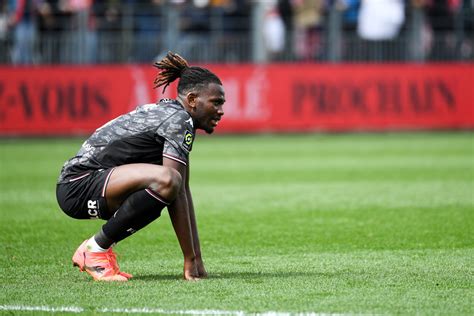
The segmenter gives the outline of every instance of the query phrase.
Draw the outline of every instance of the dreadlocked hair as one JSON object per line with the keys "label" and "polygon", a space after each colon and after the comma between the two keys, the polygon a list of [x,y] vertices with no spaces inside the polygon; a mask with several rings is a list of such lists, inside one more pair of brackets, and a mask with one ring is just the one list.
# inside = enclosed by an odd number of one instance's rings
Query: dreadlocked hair
{"label": "dreadlocked hair", "polygon": [[163,91],[164,92],[167,86],[181,76],[184,70],[189,67],[188,62],[183,58],[179,55],[171,52],[168,52],[166,56],[160,61],[154,63],[154,66],[160,70],[161,70],[158,74],[154,81],[154,88],[164,86]]}
{"label": "dreadlocked hair", "polygon": [[154,81],[154,89],[163,86],[163,94],[166,88],[174,81],[179,78],[180,78],[177,89],[179,94],[185,93],[193,89],[200,88],[206,86],[210,83],[222,84],[219,78],[209,70],[204,68],[193,66],[190,67],[187,61],[182,57],[176,53],[168,52],[166,56],[159,62],[155,62],[154,66],[162,71],[160,71]]}

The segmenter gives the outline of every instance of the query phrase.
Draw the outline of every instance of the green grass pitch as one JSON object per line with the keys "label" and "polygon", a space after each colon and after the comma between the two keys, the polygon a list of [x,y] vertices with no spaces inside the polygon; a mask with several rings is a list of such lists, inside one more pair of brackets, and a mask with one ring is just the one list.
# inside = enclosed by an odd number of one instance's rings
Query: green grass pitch
{"label": "green grass pitch", "polygon": [[71,266],[71,256],[78,245],[100,227],[101,221],[80,221],[69,218],[58,209],[55,197],[55,182],[62,163],[77,151],[83,139],[0,139],[0,314],[33,313],[26,310],[42,307],[44,312],[72,308],[87,314],[104,314],[113,309],[117,312],[138,312],[233,315],[275,312],[300,313],[474,315],[474,134],[469,132],[455,133],[413,133],[313,135],[198,136],[191,155],[191,181],[204,257],[210,276],[207,280],[192,282],[181,281],[182,256],[166,211],[158,221],[116,246],[121,268],[135,276],[130,282],[117,284],[95,282]]}

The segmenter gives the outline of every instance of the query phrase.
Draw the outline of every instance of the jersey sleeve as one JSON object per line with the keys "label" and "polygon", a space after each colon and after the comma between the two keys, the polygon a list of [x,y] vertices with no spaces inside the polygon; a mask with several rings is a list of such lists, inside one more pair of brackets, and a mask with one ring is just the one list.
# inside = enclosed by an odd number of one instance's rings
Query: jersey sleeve
{"label": "jersey sleeve", "polygon": [[163,157],[175,160],[185,165],[187,165],[189,154],[192,149],[195,133],[192,119],[186,111],[177,111],[157,129],[157,134],[165,139],[163,150]]}

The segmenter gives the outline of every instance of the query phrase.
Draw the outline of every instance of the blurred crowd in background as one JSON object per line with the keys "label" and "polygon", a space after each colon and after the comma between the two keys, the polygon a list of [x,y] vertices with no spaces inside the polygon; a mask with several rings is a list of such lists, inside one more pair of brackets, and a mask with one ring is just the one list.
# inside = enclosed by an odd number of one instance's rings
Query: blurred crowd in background
{"label": "blurred crowd in background", "polygon": [[192,62],[284,62],[305,61],[327,62],[468,61],[474,60],[474,0],[112,0],[0,0],[0,64],[47,64],[148,63],[160,57],[169,50],[176,51]]}

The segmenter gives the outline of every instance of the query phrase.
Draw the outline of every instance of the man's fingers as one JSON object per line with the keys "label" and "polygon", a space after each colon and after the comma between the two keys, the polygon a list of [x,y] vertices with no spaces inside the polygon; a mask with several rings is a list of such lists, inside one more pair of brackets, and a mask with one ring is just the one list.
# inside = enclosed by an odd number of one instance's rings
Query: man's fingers
{"label": "man's fingers", "polygon": [[188,281],[199,281],[200,279],[199,277],[193,276],[185,276],[185,280]]}

